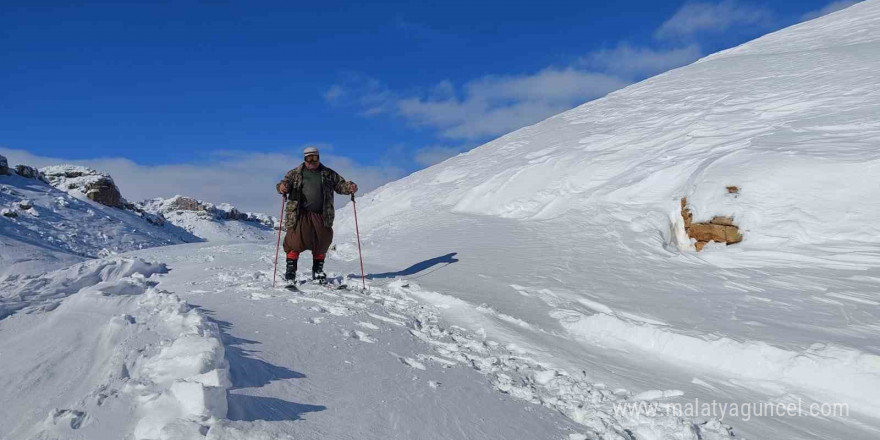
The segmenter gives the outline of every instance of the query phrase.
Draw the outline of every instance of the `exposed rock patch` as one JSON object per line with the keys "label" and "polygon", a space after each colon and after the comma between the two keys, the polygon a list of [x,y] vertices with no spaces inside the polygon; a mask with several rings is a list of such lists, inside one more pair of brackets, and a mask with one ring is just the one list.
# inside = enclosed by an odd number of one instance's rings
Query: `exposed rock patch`
{"label": "exposed rock patch", "polygon": [[0,155],[0,175],[9,175],[10,173],[7,160],[5,156]]}
{"label": "exposed rock patch", "polygon": [[[684,221],[685,230],[688,236],[696,240],[695,246],[697,251],[701,251],[705,245],[712,241],[729,245],[741,242],[743,238],[738,226],[734,222],[734,218],[727,216],[715,216],[708,222],[693,223],[693,214],[688,207],[687,198],[683,197],[681,200],[681,215]],[[738,193],[739,189],[736,187],[727,187],[728,192],[732,194]],[[731,188],[737,189],[733,192]]]}
{"label": "exposed rock patch", "polygon": [[189,197],[179,196],[175,196],[174,198],[170,199],[165,207],[165,211],[173,211],[177,210],[182,211],[207,212],[206,205],[195,199]]}

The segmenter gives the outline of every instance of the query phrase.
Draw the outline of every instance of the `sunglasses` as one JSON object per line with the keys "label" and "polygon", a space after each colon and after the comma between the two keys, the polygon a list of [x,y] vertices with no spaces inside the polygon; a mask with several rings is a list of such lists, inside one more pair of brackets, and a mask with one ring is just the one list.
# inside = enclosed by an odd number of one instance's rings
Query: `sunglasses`
{"label": "sunglasses", "polygon": [[305,157],[305,162],[311,163],[315,163],[319,162],[319,156],[315,155],[310,155]]}

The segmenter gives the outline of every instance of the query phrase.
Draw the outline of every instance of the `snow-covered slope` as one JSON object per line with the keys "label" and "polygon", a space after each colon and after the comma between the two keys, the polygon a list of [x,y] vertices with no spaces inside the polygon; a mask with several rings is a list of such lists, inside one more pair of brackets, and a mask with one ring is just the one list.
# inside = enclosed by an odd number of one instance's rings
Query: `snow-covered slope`
{"label": "snow-covered slope", "polygon": [[137,203],[131,203],[122,197],[111,176],[105,173],[85,167],[69,165],[48,166],[39,170],[53,186],[76,197],[90,200],[109,206],[126,210],[150,223],[175,231],[183,230],[199,238],[214,241],[241,240],[265,240],[271,236],[270,231],[275,221],[273,217],[258,213],[241,212],[232,205],[225,203],[218,205],[178,195],[168,199],[157,198]]}
{"label": "snow-covered slope", "polygon": [[[398,277],[419,278],[422,300],[441,306],[447,319],[485,334],[570,373],[582,370],[593,380],[638,391],[659,388],[685,393],[677,401],[695,397],[732,402],[839,402],[848,405],[850,417],[764,418],[733,426],[761,438],[873,438],[880,426],[877,392],[880,387],[880,293],[880,222],[880,78],[880,1],[874,0],[783,30],[627,88],[508,135],[374,191],[358,201],[367,268],[375,280]],[[741,244],[711,245],[698,254],[685,233],[680,204],[685,196],[697,222],[731,216],[745,236]],[[338,222],[339,260],[353,261],[353,218],[343,211]],[[563,397],[548,389],[547,397]]]}
{"label": "snow-covered slope", "polygon": [[11,274],[38,273],[86,259],[151,247],[210,240],[215,241],[261,241],[270,240],[275,219],[264,214],[244,213],[227,204],[215,205],[179,196],[169,199],[155,199],[136,204],[128,202],[122,195],[109,175],[82,166],[60,165],[36,169],[26,166],[6,167],[0,175],[0,277]]}
{"label": "snow-covered slope", "polygon": [[6,175],[0,175],[0,209],[4,213],[0,218],[0,277],[13,274],[40,273],[86,259],[150,247],[200,241],[197,237],[177,227],[165,227],[149,222],[130,211],[107,206],[91,201],[82,193],[75,196],[55,188],[37,174],[34,178],[24,177],[12,171]]}

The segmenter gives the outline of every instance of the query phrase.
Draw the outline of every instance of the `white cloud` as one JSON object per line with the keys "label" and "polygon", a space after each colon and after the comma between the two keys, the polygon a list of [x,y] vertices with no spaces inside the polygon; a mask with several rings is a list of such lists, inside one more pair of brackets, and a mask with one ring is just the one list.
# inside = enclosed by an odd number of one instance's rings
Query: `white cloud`
{"label": "white cloud", "polygon": [[629,83],[611,75],[584,71],[573,68],[560,69],[548,68],[533,74],[527,75],[486,76],[466,83],[462,88],[461,97],[457,96],[451,84],[447,81],[435,86],[431,95],[400,98],[395,99],[396,113],[414,123],[439,129],[442,136],[450,138],[473,139],[502,134],[536,122],[589,100],[600,97]]}
{"label": "white cloud", "polygon": [[626,43],[620,43],[614,49],[597,51],[583,58],[582,63],[588,66],[610,73],[629,78],[647,77],[692,63],[701,57],[702,53],[699,45],[693,44],[684,47],[665,50],[658,50],[642,47],[636,47]]}
{"label": "white cloud", "polygon": [[470,147],[464,146],[455,147],[443,146],[429,146],[417,150],[414,155],[414,159],[420,166],[427,167],[434,165],[470,149]]}
{"label": "white cloud", "polygon": [[772,26],[774,21],[774,14],[765,7],[741,3],[735,0],[724,0],[718,3],[700,2],[692,2],[684,5],[655,31],[655,37],[663,39],[674,38],[686,38],[702,32],[720,33],[726,31],[735,26],[747,26],[763,28],[768,28]]}
{"label": "white cloud", "polygon": [[[125,158],[100,158],[85,160],[70,160],[33,155],[27,151],[0,148],[0,153],[8,158],[10,163],[31,165],[37,167],[68,163],[87,166],[110,174],[119,187],[124,197],[133,202],[155,197],[168,197],[178,194],[190,196],[213,203],[228,202],[245,211],[260,212],[275,215],[280,207],[280,198],[273,188],[288,170],[301,163],[301,148],[292,148],[290,153],[261,153],[217,151],[202,163],[194,163],[150,166],[138,164]],[[394,167],[362,166],[349,158],[323,153],[322,161],[348,179],[358,183],[361,195],[405,174],[404,170]],[[348,198],[339,196],[336,202],[342,202]],[[322,145],[323,151],[327,151],[328,146]]]}
{"label": "white cloud", "polygon": [[[480,140],[507,133],[531,124],[626,86],[635,80],[687,64],[699,58],[701,53],[698,45],[661,50],[634,46],[623,43],[611,50],[602,50],[583,57],[576,65],[567,67],[549,67],[533,73],[516,75],[488,75],[471,80],[458,86],[448,80],[442,81],[419,92],[404,93],[392,90],[373,78],[355,74],[347,74],[341,83],[333,87],[346,90],[349,103],[359,107],[363,116],[371,117],[382,114],[398,116],[415,125],[434,128],[440,137],[451,139]],[[417,153],[416,162],[421,164],[436,162],[426,155]]]}
{"label": "white cloud", "polygon": [[840,1],[835,1],[818,10],[809,12],[805,14],[801,17],[801,21],[806,21],[814,19],[852,6],[861,1],[842,0]]}
{"label": "white cloud", "polygon": [[[346,73],[340,83],[331,89],[345,90],[348,103],[359,107],[361,115],[371,117],[383,114],[400,117],[414,125],[435,129],[438,137],[450,139],[481,140],[513,131],[607,94],[638,80],[696,61],[702,54],[700,46],[696,44],[660,49],[620,43],[616,47],[591,53],[569,66],[545,68],[537,72],[515,75],[487,75],[457,85],[447,80],[417,91],[392,90],[377,80],[361,74]],[[740,4],[732,0],[726,0],[719,3],[689,3],[677,11],[656,33],[662,36],[684,36],[703,30],[719,30],[741,24],[765,25],[773,16],[767,9]],[[449,151],[431,147],[416,152],[414,159],[419,164],[435,163]]]}
{"label": "white cloud", "polygon": [[511,100],[542,101],[566,101],[588,99],[603,95],[624,85],[619,79],[605,74],[581,71],[573,68],[559,69],[547,68],[534,74],[526,75],[487,76],[470,82],[465,85],[466,93],[469,99],[493,102],[499,101],[503,102]]}

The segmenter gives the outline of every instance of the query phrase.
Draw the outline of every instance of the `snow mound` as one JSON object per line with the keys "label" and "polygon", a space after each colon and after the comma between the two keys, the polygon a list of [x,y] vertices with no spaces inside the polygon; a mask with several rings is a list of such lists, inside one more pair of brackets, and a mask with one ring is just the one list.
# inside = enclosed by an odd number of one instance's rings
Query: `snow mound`
{"label": "snow mound", "polygon": [[26,312],[54,310],[61,300],[88,287],[101,285],[110,292],[110,287],[124,278],[129,278],[137,274],[142,279],[155,274],[166,273],[168,269],[164,264],[149,263],[139,259],[123,258],[110,258],[106,259],[90,261],[64,269],[39,276],[9,277],[0,281],[0,320],[19,311]]}
{"label": "snow mound", "polygon": [[595,344],[633,347],[693,366],[725,373],[729,376],[759,382],[783,384],[800,390],[817,401],[834,401],[842,399],[849,404],[851,409],[868,414],[880,412],[880,405],[873,390],[880,389],[880,356],[846,347],[817,343],[802,352],[792,352],[758,341],[742,342],[722,337],[699,337],[677,334],[647,323],[635,323],[600,313],[588,316],[568,310],[560,310],[553,313],[571,333]]}
{"label": "snow mound", "polygon": [[228,365],[218,326],[174,295],[157,293],[144,297],[140,305],[151,310],[152,330],[161,332],[164,338],[158,351],[141,355],[132,368],[132,381],[127,384],[124,390],[139,397],[141,417],[134,429],[134,439],[174,438],[194,438],[206,432],[209,426],[225,418],[228,407],[226,396],[227,390],[231,385]]}
{"label": "snow mound", "polygon": [[0,321],[5,336],[0,343],[0,353],[16,353],[15,357],[0,357],[0,399],[19,403],[5,408],[0,418],[0,432],[8,433],[10,438],[203,438],[212,425],[227,416],[226,390],[230,387],[229,370],[218,326],[174,295],[157,289],[155,275],[167,272],[165,265],[128,258],[111,258],[78,264],[72,267],[4,285],[3,310],[31,311],[40,308],[46,315],[18,313]]}

